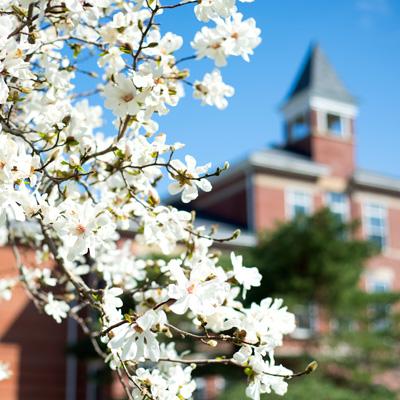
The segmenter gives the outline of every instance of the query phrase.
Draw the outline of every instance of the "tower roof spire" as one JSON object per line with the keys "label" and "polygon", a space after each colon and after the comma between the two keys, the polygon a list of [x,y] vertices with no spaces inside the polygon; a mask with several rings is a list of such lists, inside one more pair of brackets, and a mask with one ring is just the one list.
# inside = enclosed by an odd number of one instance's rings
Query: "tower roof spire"
{"label": "tower roof spire", "polygon": [[312,44],[309,51],[300,73],[294,85],[290,91],[287,100],[290,100],[300,93],[308,92],[309,95],[316,96],[352,104],[356,104],[356,100],[350,93],[339,78],[318,44]]}

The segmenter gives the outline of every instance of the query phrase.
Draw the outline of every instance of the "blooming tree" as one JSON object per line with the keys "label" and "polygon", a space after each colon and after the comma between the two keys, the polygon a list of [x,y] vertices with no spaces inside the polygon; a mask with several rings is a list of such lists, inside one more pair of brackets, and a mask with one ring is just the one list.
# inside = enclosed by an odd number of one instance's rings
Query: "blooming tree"
{"label": "blooming tree", "polygon": [[[260,41],[260,31],[252,18],[244,19],[235,0],[186,0],[179,2],[152,0],[1,0],[0,11],[0,200],[1,240],[14,250],[17,268],[16,275],[0,280],[0,301],[12,301],[13,286],[23,286],[39,311],[46,313],[58,323],[67,318],[74,318],[91,340],[96,352],[118,375],[129,399],[190,399],[196,386],[190,374],[197,364],[234,364],[248,376],[247,395],[254,399],[272,391],[283,395],[287,389],[286,380],[296,374],[274,362],[274,350],[294,328],[294,318],[278,300],[267,299],[246,309],[240,301],[248,290],[261,284],[258,269],[242,266],[242,257],[232,254],[232,271],[226,271],[219,264],[218,256],[210,250],[214,240],[213,233],[195,225],[193,214],[161,204],[155,186],[164,174],[168,178],[170,194],[180,194],[183,202],[190,202],[198,196],[198,191],[211,191],[210,178],[220,175],[228,166],[211,170],[210,163],[199,167],[192,156],[187,155],[181,160],[175,155],[184,145],[168,142],[154,118],[165,114],[179,103],[187,84],[201,103],[224,109],[235,90],[223,82],[220,70],[231,56],[239,56],[247,61]],[[177,55],[183,44],[183,38],[171,32],[163,32],[160,19],[180,7],[192,7],[196,18],[206,24],[191,40],[192,54]],[[216,347],[227,341],[236,349],[233,358],[197,359],[177,354],[174,345],[176,337],[185,337]],[[133,231],[136,242],[169,256],[168,263],[165,258],[133,257],[130,242],[119,245],[120,231]],[[217,68],[191,83],[185,62],[211,58]],[[92,104],[99,96],[114,116],[113,131],[102,134],[102,106]],[[25,261],[21,254],[21,245],[35,250],[34,260]],[[0,363],[0,380],[8,378],[11,372],[5,363]],[[135,306],[124,312],[126,299]],[[85,91],[81,87],[79,74],[85,78]]]}

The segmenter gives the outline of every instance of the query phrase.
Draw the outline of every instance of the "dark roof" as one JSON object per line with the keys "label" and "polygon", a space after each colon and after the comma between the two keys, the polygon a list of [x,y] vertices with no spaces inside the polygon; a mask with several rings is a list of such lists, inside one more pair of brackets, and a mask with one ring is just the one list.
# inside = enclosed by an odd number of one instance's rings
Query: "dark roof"
{"label": "dark roof", "polygon": [[310,94],[330,99],[353,104],[357,103],[355,99],[350,93],[339,78],[331,65],[319,46],[317,45],[312,45],[308,53],[300,73],[294,85],[290,91],[288,97],[288,101],[295,96],[308,90]]}

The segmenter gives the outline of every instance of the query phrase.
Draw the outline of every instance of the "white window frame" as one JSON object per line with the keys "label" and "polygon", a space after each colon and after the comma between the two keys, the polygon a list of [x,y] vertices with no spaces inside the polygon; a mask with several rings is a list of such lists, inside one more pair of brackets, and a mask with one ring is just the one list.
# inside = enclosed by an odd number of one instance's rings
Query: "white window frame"
{"label": "white window frame", "polygon": [[[373,276],[367,279],[366,286],[367,292],[372,293],[387,293],[392,291],[392,280],[386,279],[388,278],[380,277]],[[384,319],[373,324],[373,329],[377,331],[387,328],[388,321]],[[377,285],[381,285],[384,287],[384,291],[379,290],[375,290]],[[376,306],[372,305],[370,308],[370,312],[376,311]],[[385,308],[389,314],[390,312],[390,306],[386,303]]]}
{"label": "white window frame", "polygon": [[301,313],[305,316],[309,323],[309,328],[299,326],[298,322],[296,320],[296,329],[292,332],[291,337],[295,339],[301,340],[305,340],[310,338],[316,333],[317,317],[318,312],[316,304],[307,304],[305,305],[298,305],[293,308],[293,311],[295,315],[297,320],[299,314]]}
{"label": "white window frame", "polygon": [[[345,137],[344,121],[342,116],[339,114],[332,112],[326,112],[325,117],[326,131],[328,132],[330,136],[338,137],[342,138]],[[340,122],[340,132],[337,132],[329,130],[328,121],[328,116],[330,115],[338,118]]]}
{"label": "white window frame", "polygon": [[[347,194],[343,192],[335,192],[331,191],[326,193],[325,198],[325,202],[326,206],[330,209],[332,213],[337,214],[341,216],[343,222],[349,221],[350,217],[350,208],[349,199]],[[340,203],[336,203],[332,201],[332,194],[335,194],[342,195],[344,199],[344,201]]]}
{"label": "white window frame", "polygon": [[[342,138],[346,138],[350,136],[351,130],[351,124],[350,122],[351,118],[349,117],[333,111],[328,111],[318,110],[318,116],[317,118],[319,131],[324,132],[331,137]],[[328,118],[328,114],[336,116],[340,118],[341,129],[340,136],[333,132],[328,129],[328,124],[327,120]]]}
{"label": "white window frame", "polygon": [[[287,189],[285,193],[286,215],[289,219],[293,219],[296,215],[294,210],[296,205],[304,206],[305,210],[305,215],[310,215],[313,211],[313,194],[310,192],[303,189],[295,188]],[[301,198],[300,202],[297,201]]]}
{"label": "white window frame", "polygon": [[[383,237],[383,241],[381,249],[382,253],[388,246],[388,239],[389,241],[388,232],[388,225],[387,208],[384,204],[375,202],[368,202],[363,205],[363,231],[365,235],[369,240],[370,236],[376,235],[377,231]],[[383,221],[382,227],[378,228],[374,227],[369,223],[370,218],[381,218]]]}

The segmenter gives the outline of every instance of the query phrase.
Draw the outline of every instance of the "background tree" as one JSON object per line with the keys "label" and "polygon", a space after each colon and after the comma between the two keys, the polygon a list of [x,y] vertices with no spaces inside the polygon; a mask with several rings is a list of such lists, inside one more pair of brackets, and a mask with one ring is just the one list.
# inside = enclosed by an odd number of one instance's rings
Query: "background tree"
{"label": "background tree", "polygon": [[[399,358],[399,344],[398,316],[396,303],[399,299],[398,293],[366,293],[361,286],[362,274],[368,259],[379,251],[377,247],[369,241],[357,238],[358,222],[343,222],[327,209],[323,209],[312,215],[300,215],[288,222],[279,225],[276,230],[265,232],[261,235],[259,244],[248,252],[245,257],[247,265],[263,265],[259,272],[263,275],[262,285],[249,293],[249,301],[255,301],[266,294],[283,298],[294,308],[296,304],[305,305],[313,304],[317,306],[329,323],[331,330],[325,334],[311,338],[317,349],[316,354],[308,355],[320,361],[322,373],[335,381],[350,388],[367,391],[371,397],[376,391],[373,387],[374,379],[382,372],[396,366]],[[390,393],[385,393],[386,398],[390,398]],[[298,395],[300,399],[309,397]],[[304,382],[306,387],[311,384]]]}
{"label": "background tree", "polygon": [[247,253],[247,265],[266,265],[260,271],[263,276],[262,286],[254,289],[250,295],[252,300],[262,297],[262,293],[268,293],[272,295],[283,296],[289,301],[302,304],[316,303],[333,312],[337,312],[350,302],[353,295],[360,292],[359,285],[362,272],[369,257],[376,253],[376,249],[369,241],[357,239],[355,235],[358,226],[357,222],[347,223],[343,222],[328,210],[324,209],[312,215],[300,215],[288,222],[278,226],[276,230],[267,231],[261,234],[259,244]]}

